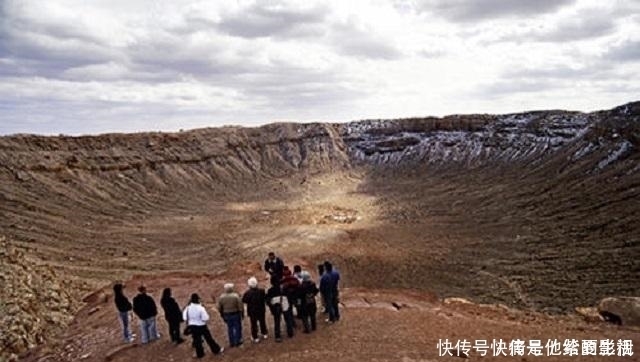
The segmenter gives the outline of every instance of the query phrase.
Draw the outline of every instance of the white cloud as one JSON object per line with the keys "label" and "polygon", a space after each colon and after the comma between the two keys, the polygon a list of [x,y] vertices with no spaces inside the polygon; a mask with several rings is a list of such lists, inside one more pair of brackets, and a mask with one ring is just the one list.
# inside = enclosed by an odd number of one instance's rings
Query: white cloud
{"label": "white cloud", "polygon": [[397,0],[390,2],[376,0],[330,1],[191,1],[59,0],[4,0],[0,4],[0,132],[74,133],[192,128],[232,123],[255,124],[276,120],[313,121],[484,112],[503,112],[534,108],[562,108],[591,110],[595,107],[610,107],[633,100],[639,94],[632,75],[639,72],[638,43],[640,8],[631,1],[604,2],[593,0],[533,1]]}

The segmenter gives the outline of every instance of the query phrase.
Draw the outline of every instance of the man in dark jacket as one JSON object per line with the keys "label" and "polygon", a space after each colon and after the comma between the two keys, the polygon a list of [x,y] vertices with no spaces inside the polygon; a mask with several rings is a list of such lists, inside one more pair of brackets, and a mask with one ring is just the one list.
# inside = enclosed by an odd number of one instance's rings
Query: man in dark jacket
{"label": "man in dark jacket", "polygon": [[138,288],[139,294],[133,298],[133,310],[140,320],[141,341],[142,345],[160,338],[156,328],[157,307],[152,297],[146,294],[146,287],[142,285]]}
{"label": "man in dark jacket", "polygon": [[333,323],[340,319],[339,309],[339,295],[338,284],[340,279],[340,275],[337,271],[333,270],[333,266],[329,261],[324,262],[325,272],[321,278],[320,283],[320,291],[323,296],[325,303],[325,307],[327,308],[329,316],[326,322]]}
{"label": "man in dark jacket", "polygon": [[[324,265],[324,263],[320,264],[319,263],[317,267],[318,271],[318,280],[322,280],[321,279],[325,272]],[[322,308],[322,313],[327,315],[328,311],[325,304],[325,299],[321,292],[320,291],[321,295],[321,299],[320,297]]]}
{"label": "man in dark jacket", "polygon": [[122,323],[123,331],[123,338],[126,343],[131,343],[133,340],[133,336],[130,331],[129,327],[130,313],[132,309],[132,305],[124,294],[123,292],[124,286],[122,283],[116,283],[113,288],[114,294],[114,299],[116,307],[118,311],[119,317]]}
{"label": "man in dark jacket", "polygon": [[269,252],[268,257],[265,261],[264,266],[264,270],[269,274],[271,278],[275,278],[278,280],[282,279],[283,274],[284,264],[281,258],[277,257],[274,252]]}
{"label": "man in dark jacket", "polygon": [[161,305],[164,311],[165,318],[168,324],[169,328],[169,334],[172,342],[179,344],[185,341],[181,337],[181,332],[180,325],[183,321],[182,316],[182,312],[180,308],[175,300],[171,295],[171,288],[164,288],[161,300]]}
{"label": "man in dark jacket", "polygon": [[327,272],[331,275],[333,288],[333,296],[332,301],[335,314],[336,321],[340,320],[339,299],[340,294],[339,290],[340,274],[333,265],[329,261],[325,261],[324,265]]}
{"label": "man in dark jacket", "polygon": [[311,278],[311,276],[306,270],[300,273],[303,281],[300,288],[300,300],[301,302],[299,312],[300,310],[304,329],[304,333],[309,333],[316,330],[316,317],[317,309],[316,298],[315,298],[319,291],[315,283]]}
{"label": "man in dark jacket", "polygon": [[258,323],[263,338],[266,339],[268,335],[265,316],[266,314],[266,294],[264,289],[258,287],[258,282],[255,277],[251,277],[248,281],[249,290],[245,292],[241,301],[247,305],[247,311],[250,321],[252,339],[254,343],[258,343],[261,341],[258,337]]}

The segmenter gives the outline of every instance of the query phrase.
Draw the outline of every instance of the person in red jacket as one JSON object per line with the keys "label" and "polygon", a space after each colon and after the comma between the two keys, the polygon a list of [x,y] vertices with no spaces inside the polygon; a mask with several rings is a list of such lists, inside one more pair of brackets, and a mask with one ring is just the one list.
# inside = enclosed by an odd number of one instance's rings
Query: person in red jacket
{"label": "person in red jacket", "polygon": [[283,277],[281,281],[281,286],[282,294],[287,297],[288,303],[291,307],[286,311],[282,313],[286,322],[292,324],[293,328],[297,328],[294,318],[293,309],[294,306],[299,306],[300,283],[298,279],[294,276],[288,266],[285,266],[283,270]]}

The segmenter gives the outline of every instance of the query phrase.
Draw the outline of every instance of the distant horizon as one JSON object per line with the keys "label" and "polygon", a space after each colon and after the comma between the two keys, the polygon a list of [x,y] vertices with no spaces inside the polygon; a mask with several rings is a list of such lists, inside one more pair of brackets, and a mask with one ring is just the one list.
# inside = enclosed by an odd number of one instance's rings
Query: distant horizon
{"label": "distant horizon", "polygon": [[554,109],[589,112],[611,108],[640,99],[640,24],[640,2],[629,0],[606,2],[595,0],[479,0],[307,1],[278,0],[267,2],[251,0],[206,2],[183,0],[169,2],[109,0],[78,1],[8,0],[0,2],[0,134],[81,135],[162,131],[166,132],[228,125],[252,127],[278,122],[347,122],[356,120],[443,116],[454,114],[501,114]]}
{"label": "distant horizon", "polygon": [[132,131],[110,131],[95,133],[83,133],[79,134],[61,133],[50,133],[52,134],[22,132],[6,134],[0,133],[0,137],[25,136],[60,137],[88,137],[101,136],[113,134],[134,134],[157,133],[167,134],[178,133],[183,133],[207,129],[212,129],[229,127],[246,128],[256,128],[276,124],[312,124],[316,123],[323,124],[342,124],[354,122],[363,122],[377,120],[392,120],[415,119],[440,118],[438,119],[454,116],[462,116],[485,115],[500,116],[516,114],[524,114],[534,112],[542,112],[551,111],[588,113],[611,110],[629,104],[636,103],[640,103],[640,99],[615,105],[611,107],[586,111],[570,109],[563,109],[557,108],[551,109],[533,109],[501,113],[476,112],[466,113],[452,113],[439,116],[430,115],[383,118],[367,118],[347,120],[328,120],[324,121],[320,120],[308,120],[304,121],[286,120],[276,120],[258,124],[247,125],[237,124],[228,124],[214,125],[190,128],[182,128],[174,130],[164,129],[151,129]]}

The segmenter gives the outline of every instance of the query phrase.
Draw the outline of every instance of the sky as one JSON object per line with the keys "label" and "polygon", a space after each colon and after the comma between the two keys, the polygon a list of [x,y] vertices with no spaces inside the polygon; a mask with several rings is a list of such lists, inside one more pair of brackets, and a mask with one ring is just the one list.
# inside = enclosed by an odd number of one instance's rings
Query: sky
{"label": "sky", "polygon": [[252,126],[274,122],[339,122],[362,119],[395,118],[470,113],[506,113],[540,109],[562,109],[586,111],[608,109],[640,98],[640,0],[375,0],[299,1],[65,0],[0,0],[0,134],[28,133],[81,135],[114,132],[167,131],[227,125]]}

